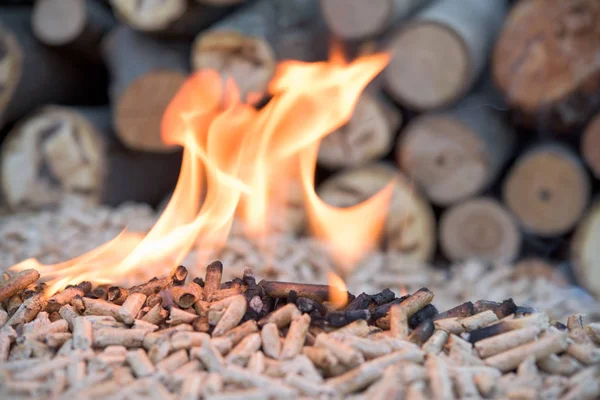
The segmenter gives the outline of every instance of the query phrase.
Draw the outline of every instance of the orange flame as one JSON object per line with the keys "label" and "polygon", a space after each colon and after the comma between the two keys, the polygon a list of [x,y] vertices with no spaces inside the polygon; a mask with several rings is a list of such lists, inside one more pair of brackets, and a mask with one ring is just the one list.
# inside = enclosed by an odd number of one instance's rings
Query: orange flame
{"label": "orange flame", "polygon": [[[49,293],[83,280],[129,284],[139,279],[161,274],[179,264],[198,240],[205,246],[219,246],[225,241],[236,213],[243,222],[250,237],[257,238],[269,233],[268,212],[282,200],[272,195],[275,187],[294,180],[302,184],[311,230],[317,236],[328,243],[342,273],[348,271],[364,253],[374,247],[381,232],[392,188],[392,183],[370,199],[353,207],[342,209],[331,207],[317,197],[314,187],[314,174],[319,143],[322,138],[349,121],[360,94],[366,86],[389,62],[388,54],[373,54],[347,64],[339,54],[330,62],[307,63],[290,61],[280,64],[276,76],[268,88],[274,98],[263,108],[259,110],[241,101],[239,91],[232,80],[223,82],[216,71],[208,70],[196,72],[183,85],[166,110],[162,122],[162,138],[168,144],[177,144],[183,147],[183,159],[179,178],[171,200],[155,225],[145,237],[125,231],[111,241],[81,256],[63,263],[42,266],[36,259],[28,259],[12,267],[13,271],[36,267],[50,284]],[[206,197],[201,203],[203,189]]]}

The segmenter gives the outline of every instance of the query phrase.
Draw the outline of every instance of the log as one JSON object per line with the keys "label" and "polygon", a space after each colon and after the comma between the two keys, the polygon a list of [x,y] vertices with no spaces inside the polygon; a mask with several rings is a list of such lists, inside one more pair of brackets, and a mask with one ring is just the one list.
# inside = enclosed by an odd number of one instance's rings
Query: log
{"label": "log", "polygon": [[396,146],[396,159],[400,168],[421,187],[431,202],[439,206],[449,206],[481,193],[493,184],[512,155],[516,138],[513,130],[496,109],[488,105],[485,95],[472,94],[451,109],[435,113],[422,115],[412,120],[403,133]]}
{"label": "log", "polygon": [[377,0],[373,1],[355,0],[321,0],[321,10],[328,27],[337,37],[347,40],[359,40],[379,36],[392,26],[396,26],[426,4],[431,0]]}
{"label": "log", "polygon": [[325,181],[318,187],[317,194],[327,203],[337,207],[348,207],[365,200],[380,190],[394,178],[398,179],[391,199],[384,230],[383,241],[380,246],[389,251],[399,251],[411,259],[422,261],[430,260],[433,255],[436,245],[435,233],[436,229],[434,216],[430,205],[414,186],[402,174],[398,169],[388,163],[373,163],[353,169],[339,172]]}
{"label": "log", "polygon": [[229,16],[215,24],[208,30],[199,34],[195,39],[192,52],[192,65],[195,70],[211,68],[217,70],[224,76],[231,76],[239,86],[242,97],[254,93],[264,94],[275,71],[276,60],[295,59],[306,61],[316,61],[324,58],[327,50],[323,23],[320,17],[318,0],[257,0],[239,8]]}
{"label": "log", "polygon": [[459,262],[473,260],[504,263],[514,261],[520,249],[521,235],[515,218],[496,200],[484,197],[480,197],[461,202],[447,209],[439,220],[439,242],[441,250],[448,259],[453,262]]}
{"label": "log", "polygon": [[187,57],[189,49],[186,43],[178,41],[153,39],[124,26],[118,26],[102,40],[102,51],[112,78],[109,94],[113,108],[114,127],[119,138],[129,149],[154,152],[172,152],[178,147],[166,145],[161,139],[160,128],[164,111],[185,80],[189,72]]}
{"label": "log", "polygon": [[117,18],[125,24],[129,25],[132,29],[155,36],[168,37],[177,37],[183,39],[191,39],[197,34],[225,16],[235,9],[236,5],[246,0],[217,1],[167,0],[156,1],[150,0],[140,0],[136,1],[126,0],[109,0]]}
{"label": "log", "polygon": [[109,109],[105,107],[74,108],[58,106],[47,106],[29,116],[10,131],[0,150],[0,165],[2,173],[2,190],[9,206],[14,209],[23,208],[38,208],[57,205],[66,193],[75,193],[87,196],[92,202],[117,205],[127,201],[146,202],[154,204],[161,200],[165,193],[175,186],[181,159],[181,153],[162,154],[134,152],[126,149],[117,139],[111,130],[111,118]]}
{"label": "log", "polygon": [[506,0],[492,0],[483,2],[478,0],[439,0],[417,13],[413,19],[391,36],[387,46],[392,55],[392,59],[383,73],[383,80],[386,88],[397,101],[409,108],[419,111],[430,110],[453,104],[470,90],[483,71],[488,59],[488,54],[493,44],[496,34],[500,29],[507,7]]}
{"label": "log", "polygon": [[91,79],[82,67],[73,63],[39,43],[35,38],[30,27],[30,15],[28,8],[8,7],[3,9],[0,16],[0,68],[3,72],[0,76],[0,126],[17,120],[35,108],[44,104],[53,102],[67,104],[75,103],[88,104],[101,95],[98,89],[103,84],[102,79]]}
{"label": "log", "polygon": [[585,162],[592,172],[596,179],[600,179],[600,112],[592,119],[583,132],[580,144],[580,152]]}
{"label": "log", "polygon": [[109,30],[113,28],[116,22],[110,10],[105,7],[95,0],[37,0],[32,11],[31,20],[33,33],[39,41],[48,46],[55,47],[81,57],[90,62],[98,63],[102,61],[100,51],[100,40]]}
{"label": "log", "polygon": [[565,234],[573,228],[582,215],[588,203],[591,190],[587,172],[577,154],[562,144],[554,143],[547,143],[534,146],[518,158],[508,173],[502,187],[502,195],[505,203],[518,219],[525,230],[542,237],[551,237]]}
{"label": "log", "polygon": [[558,0],[543,1],[537,0],[526,0],[516,4],[508,16],[493,50],[491,63],[495,82],[506,98],[507,103],[514,109],[516,118],[519,123],[529,127],[558,132],[574,128],[586,121],[600,105],[600,64],[597,60],[600,55],[600,30],[596,29],[600,21],[600,3],[595,0],[562,1]]}
{"label": "log", "polygon": [[329,169],[337,169],[349,167],[356,167],[380,159],[388,153],[393,144],[393,140],[398,129],[402,122],[401,112],[393,107],[383,96],[364,92],[359,99],[349,122],[335,131],[324,137],[320,144],[318,156],[318,163],[322,166]]}
{"label": "log", "polygon": [[593,205],[584,217],[576,229],[571,243],[570,256],[572,262],[574,274],[578,283],[584,287],[597,297],[600,297],[600,252],[598,252],[598,243],[600,243],[600,201],[596,200]]}

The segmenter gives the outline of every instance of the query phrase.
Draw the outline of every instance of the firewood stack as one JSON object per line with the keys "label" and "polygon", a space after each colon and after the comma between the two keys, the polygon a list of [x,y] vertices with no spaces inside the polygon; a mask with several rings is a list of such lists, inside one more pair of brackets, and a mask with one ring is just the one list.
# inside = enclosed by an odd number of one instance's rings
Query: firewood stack
{"label": "firewood stack", "polygon": [[[0,13],[0,179],[2,201],[11,212],[57,207],[68,194],[82,195],[94,203],[115,206],[131,201],[157,205],[175,187],[182,150],[162,143],[159,123],[166,106],[190,72],[210,67],[235,80],[246,98],[259,106],[279,60],[327,60],[329,43],[339,41],[349,57],[376,51],[391,52],[391,62],[363,93],[349,122],[323,139],[318,153],[318,194],[335,206],[351,206],[374,194],[393,177],[398,178],[379,249],[404,254],[411,263],[453,264],[475,259],[485,262],[514,264],[535,257],[544,258],[550,265],[568,261],[578,283],[600,297],[600,252],[595,248],[600,230],[600,204],[594,202],[600,170],[600,6],[596,0],[377,0],[163,0],[37,0],[30,5],[8,7]],[[281,223],[282,230],[301,236],[305,229],[301,199],[294,199],[294,220]]]}
{"label": "firewood stack", "polygon": [[[573,314],[565,321],[552,320],[544,312],[516,305],[511,298],[500,303],[486,300],[469,301],[440,313],[433,303],[435,294],[425,287],[399,298],[389,288],[374,294],[361,293],[357,296],[332,286],[263,280],[258,282],[252,270],[246,267],[242,277],[222,283],[223,264],[216,260],[206,267],[205,277],[191,279],[186,268],[179,265],[168,275],[128,288],[82,282],[59,291],[47,299],[43,296],[44,284],[37,283],[40,274],[31,268],[3,278],[0,288],[0,300],[9,305],[0,315],[0,392],[4,398],[131,398],[192,399],[343,398],[354,395],[358,398],[450,399],[455,398],[536,398],[593,399],[600,396],[600,325],[584,322],[581,314]],[[342,303],[332,302],[343,293]]]}

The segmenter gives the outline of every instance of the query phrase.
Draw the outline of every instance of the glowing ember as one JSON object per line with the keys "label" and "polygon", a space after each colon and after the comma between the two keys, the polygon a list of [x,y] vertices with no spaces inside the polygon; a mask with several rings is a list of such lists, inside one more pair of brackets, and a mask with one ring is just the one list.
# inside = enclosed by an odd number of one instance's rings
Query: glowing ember
{"label": "glowing ember", "polygon": [[[256,239],[269,234],[268,213],[285,203],[285,196],[272,194],[294,182],[301,182],[312,233],[329,244],[342,274],[350,270],[364,253],[375,246],[383,226],[393,182],[371,198],[353,207],[338,210],[324,203],[315,193],[314,177],[318,148],[321,139],[347,122],[364,87],[390,62],[387,54],[375,54],[347,63],[337,54],[330,62],[307,63],[289,61],[281,64],[269,90],[273,97],[267,105],[259,110],[241,101],[238,89],[232,81],[223,82],[215,71],[199,71],[190,77],[175,96],[165,113],[162,123],[163,140],[167,143],[181,145],[184,150],[181,171],[173,196],[157,223],[145,237],[125,231],[110,242],[84,255],[60,264],[42,266],[36,259],[28,259],[12,267],[16,271],[31,268],[39,269],[44,279],[49,280],[51,294],[67,285],[86,280],[97,282],[112,282],[126,285],[136,280],[162,274],[181,262],[198,240],[204,246],[218,246],[225,242],[235,215],[241,219],[249,237]],[[333,273],[334,286],[344,282]]]}

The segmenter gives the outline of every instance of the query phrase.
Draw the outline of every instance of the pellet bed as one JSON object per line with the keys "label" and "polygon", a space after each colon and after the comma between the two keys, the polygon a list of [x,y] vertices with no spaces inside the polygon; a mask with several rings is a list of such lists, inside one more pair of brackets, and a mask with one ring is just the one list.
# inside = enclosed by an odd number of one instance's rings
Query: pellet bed
{"label": "pellet bed", "polygon": [[[82,282],[46,298],[38,271],[28,270],[4,277],[0,289],[0,326],[0,392],[2,398],[113,399],[279,399],[283,398],[448,399],[457,398],[592,399],[600,397],[600,323],[585,323],[583,314],[574,314],[561,322],[536,309],[515,304],[513,300],[467,302],[441,312],[432,303],[435,293],[424,287],[402,297],[388,289],[375,293],[355,295],[326,285],[263,280],[258,283],[251,268],[244,269],[242,277],[223,282],[223,264],[217,260],[205,267],[205,276],[192,278],[185,267],[179,265],[171,273],[128,288]],[[342,304],[334,304],[332,294],[347,300]]]}

